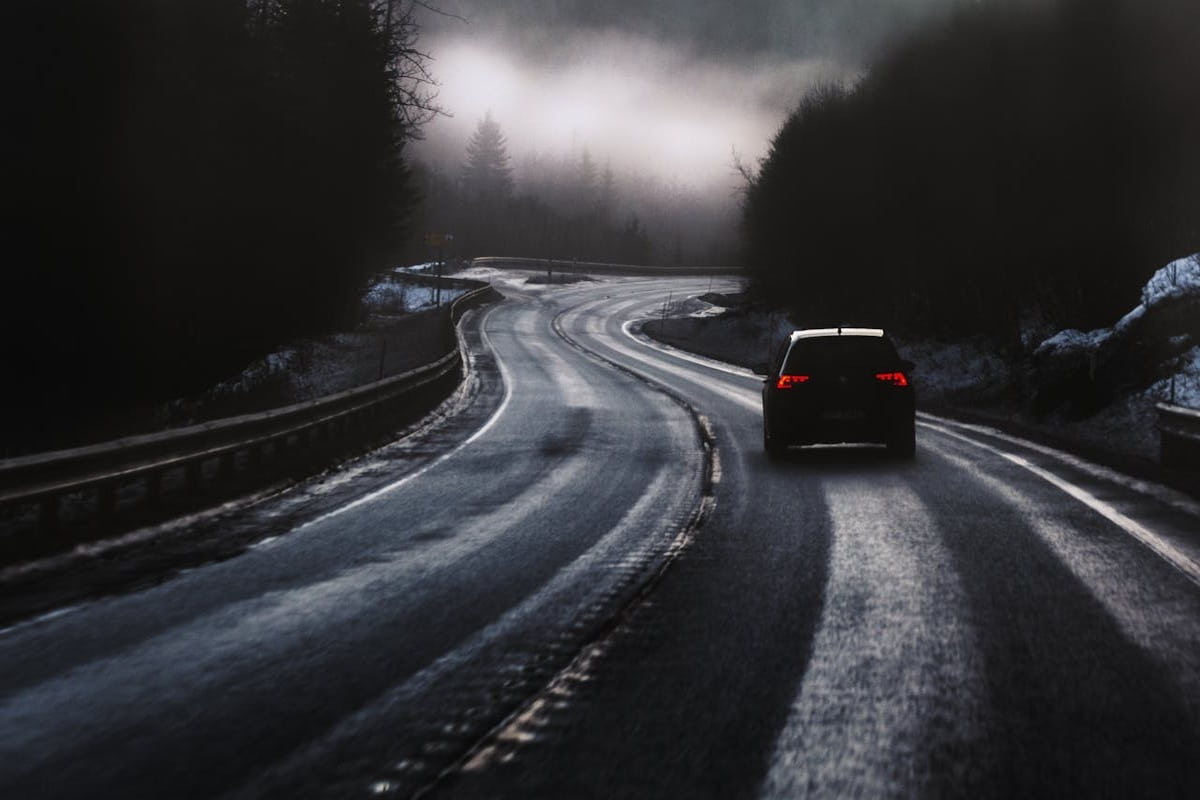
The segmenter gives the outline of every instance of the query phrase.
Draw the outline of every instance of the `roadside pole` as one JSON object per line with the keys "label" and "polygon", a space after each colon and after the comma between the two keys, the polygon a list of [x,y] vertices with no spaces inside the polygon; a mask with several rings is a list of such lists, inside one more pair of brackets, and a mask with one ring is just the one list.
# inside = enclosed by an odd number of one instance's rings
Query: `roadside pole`
{"label": "roadside pole", "polygon": [[435,279],[434,294],[436,307],[440,308],[442,296],[442,279],[444,274],[445,258],[445,248],[447,244],[453,242],[453,234],[435,233],[425,233],[425,243],[432,250],[434,258],[434,273]]}
{"label": "roadside pole", "polygon": [[443,246],[440,242],[437,249],[435,272],[436,281],[435,284],[435,306],[440,308],[441,302],[441,292],[443,272]]}

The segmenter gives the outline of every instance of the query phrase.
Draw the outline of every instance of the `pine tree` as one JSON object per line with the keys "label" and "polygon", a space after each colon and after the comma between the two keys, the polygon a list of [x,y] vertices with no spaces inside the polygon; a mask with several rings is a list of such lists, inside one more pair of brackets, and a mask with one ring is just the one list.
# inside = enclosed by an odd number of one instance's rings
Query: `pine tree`
{"label": "pine tree", "polygon": [[596,205],[597,215],[600,222],[604,224],[609,224],[616,205],[616,192],[615,177],[610,163],[606,163],[605,167],[601,174]]}
{"label": "pine tree", "polygon": [[467,160],[462,169],[463,188],[467,196],[475,200],[494,202],[510,198],[513,191],[513,182],[506,140],[499,125],[489,111],[478,124],[467,145]]}

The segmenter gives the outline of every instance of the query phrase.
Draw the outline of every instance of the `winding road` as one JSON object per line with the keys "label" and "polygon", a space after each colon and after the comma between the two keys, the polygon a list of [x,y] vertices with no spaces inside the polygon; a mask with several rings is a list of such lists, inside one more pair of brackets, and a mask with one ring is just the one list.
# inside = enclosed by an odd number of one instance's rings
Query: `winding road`
{"label": "winding road", "polygon": [[[920,415],[917,459],[902,463],[871,447],[811,448],[771,463],[761,450],[760,378],[643,339],[634,321],[653,317],[668,297],[703,294],[710,279],[619,279],[546,287],[504,282],[505,302],[468,314],[461,331],[472,366],[462,388],[435,416],[393,445],[298,487],[140,538],[138,552],[237,538],[238,551],[154,562],[142,580],[71,601],[0,630],[0,797],[842,797],[1023,796],[1200,797],[1200,502],[988,428]],[[103,553],[77,553],[38,568],[63,576],[103,569]]]}

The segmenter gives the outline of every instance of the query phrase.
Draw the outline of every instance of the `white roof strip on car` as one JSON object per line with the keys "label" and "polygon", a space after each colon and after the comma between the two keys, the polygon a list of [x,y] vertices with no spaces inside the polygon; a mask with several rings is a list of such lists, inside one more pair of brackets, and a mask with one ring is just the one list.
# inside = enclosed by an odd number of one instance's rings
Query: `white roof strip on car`
{"label": "white roof strip on car", "polygon": [[792,341],[803,338],[808,338],[838,336],[857,336],[882,337],[884,333],[883,329],[873,328],[845,327],[833,328],[805,329],[794,331],[790,337]]}

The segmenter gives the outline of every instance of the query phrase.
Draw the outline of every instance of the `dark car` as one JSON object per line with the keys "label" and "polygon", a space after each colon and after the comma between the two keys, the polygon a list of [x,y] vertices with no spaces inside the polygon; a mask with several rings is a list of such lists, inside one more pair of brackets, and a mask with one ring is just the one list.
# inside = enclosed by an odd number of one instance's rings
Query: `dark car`
{"label": "dark car", "polygon": [[783,454],[788,446],[824,443],[883,443],[896,455],[910,459],[915,453],[915,402],[910,375],[914,365],[900,357],[893,343],[881,329],[846,327],[796,330],[779,346],[763,388],[763,430],[765,450],[773,457]]}

